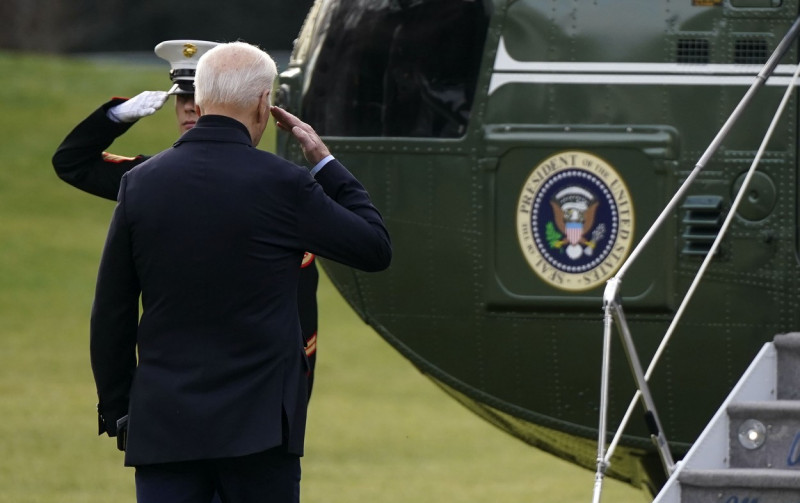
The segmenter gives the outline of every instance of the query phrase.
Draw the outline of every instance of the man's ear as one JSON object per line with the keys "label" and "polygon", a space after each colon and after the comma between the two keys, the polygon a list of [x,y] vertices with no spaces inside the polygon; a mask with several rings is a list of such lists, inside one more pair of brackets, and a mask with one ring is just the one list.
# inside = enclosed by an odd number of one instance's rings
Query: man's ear
{"label": "man's ear", "polygon": [[200,105],[199,106],[196,102],[195,105],[195,112],[198,117],[199,117],[203,115],[202,112]]}
{"label": "man's ear", "polygon": [[259,100],[258,107],[258,119],[259,123],[263,122],[266,123],[269,119],[271,114],[270,109],[270,96],[271,90],[265,90],[261,95]]}

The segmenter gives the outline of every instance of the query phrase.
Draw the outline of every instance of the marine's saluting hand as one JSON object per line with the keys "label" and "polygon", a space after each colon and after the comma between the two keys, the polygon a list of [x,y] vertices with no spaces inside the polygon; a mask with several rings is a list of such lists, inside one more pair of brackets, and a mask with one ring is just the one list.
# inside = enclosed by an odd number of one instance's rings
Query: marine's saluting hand
{"label": "marine's saluting hand", "polygon": [[163,91],[145,91],[132,98],[110,109],[108,113],[111,119],[117,122],[122,122],[127,123],[134,122],[140,118],[151,115],[163,106],[169,96],[167,92]]}
{"label": "marine's saluting hand", "polygon": [[276,119],[278,127],[292,134],[298,141],[308,162],[314,165],[329,155],[330,152],[321,139],[310,125],[303,122],[298,118],[287,111],[276,106],[272,106],[271,109],[272,116]]}

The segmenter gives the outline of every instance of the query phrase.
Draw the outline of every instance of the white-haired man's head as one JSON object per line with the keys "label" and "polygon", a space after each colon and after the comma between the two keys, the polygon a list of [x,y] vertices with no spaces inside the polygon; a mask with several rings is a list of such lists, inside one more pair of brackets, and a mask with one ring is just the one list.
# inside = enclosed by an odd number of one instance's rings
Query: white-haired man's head
{"label": "white-haired man's head", "polygon": [[242,42],[232,42],[218,45],[204,54],[198,61],[195,78],[195,104],[198,115],[222,115],[236,119],[246,126],[250,134],[253,145],[258,145],[271,115],[270,111],[272,86],[277,75],[277,68],[274,61],[267,53],[255,46]]}
{"label": "white-haired man's head", "polygon": [[242,42],[232,42],[218,45],[207,52],[198,61],[195,78],[195,102],[201,107],[207,108],[214,105],[229,106],[244,109],[256,105],[261,94],[266,90],[271,92],[277,73],[276,63],[266,52],[255,46]]}

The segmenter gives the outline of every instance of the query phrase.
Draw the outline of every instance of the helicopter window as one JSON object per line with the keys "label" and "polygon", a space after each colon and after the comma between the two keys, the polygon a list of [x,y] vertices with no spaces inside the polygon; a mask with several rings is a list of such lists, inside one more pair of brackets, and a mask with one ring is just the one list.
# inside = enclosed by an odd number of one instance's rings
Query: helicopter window
{"label": "helicopter window", "polygon": [[488,23],[483,0],[330,0],[321,14],[316,33],[315,46],[310,48],[308,85],[303,104],[303,116],[321,135],[342,136],[458,137],[465,134],[471,110]]}

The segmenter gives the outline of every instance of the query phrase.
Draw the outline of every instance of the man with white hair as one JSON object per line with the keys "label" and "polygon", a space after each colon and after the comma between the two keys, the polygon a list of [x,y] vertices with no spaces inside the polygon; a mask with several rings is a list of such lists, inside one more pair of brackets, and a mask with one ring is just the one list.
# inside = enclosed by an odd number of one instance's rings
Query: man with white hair
{"label": "man with white hair", "polygon": [[[111,200],[116,200],[122,175],[148,159],[149,155],[123,156],[106,151],[114,141],[142,119],[156,113],[171,95],[175,97],[175,115],[179,133],[184,133],[193,127],[198,119],[195,110],[194,83],[197,62],[203,54],[219,43],[210,41],[187,39],[161,41],[154,49],[155,54],[170,64],[169,75],[172,85],[169,91],[144,91],[129,99],[116,97],[101,106],[82,121],[71,131],[57,149],[52,160],[53,166],[60,179],[81,190]],[[317,354],[318,315],[316,294],[319,278],[315,257],[312,253],[306,253],[302,262],[298,292],[298,309],[310,367],[309,376],[309,399],[313,387]]]}
{"label": "man with white hair", "polygon": [[[135,466],[138,502],[209,502],[216,490],[223,502],[299,502],[299,483],[307,404],[307,359],[297,311],[297,282],[305,250],[365,271],[385,270],[391,259],[391,242],[381,217],[362,185],[333,157],[312,127],[269,103],[277,71],[271,58],[258,48],[241,42],[217,45],[199,59],[195,80],[195,98],[200,119],[171,147],[124,174],[100,265],[91,320],[91,361],[98,392],[101,428],[111,436],[126,432],[125,465]],[[312,169],[308,170],[256,148],[271,116],[297,139]],[[143,310],[139,321],[139,294]]]}
{"label": "man with white hair", "polygon": [[[164,104],[169,96],[175,96],[175,116],[179,133],[183,134],[194,126],[197,121],[194,104],[194,77],[200,57],[219,43],[202,40],[190,40],[182,39],[161,41],[154,49],[155,54],[170,64],[169,76],[172,86],[169,91],[143,91],[130,99],[113,98],[92,113],[77,125],[57,148],[53,160],[53,167],[58,177],[71,185],[91,194],[116,201],[122,175],[147,160],[149,156],[140,154],[132,157],[115,154],[106,151],[112,143],[142,119],[156,113]],[[310,369],[308,376],[308,391],[310,400],[317,359],[317,286],[320,282],[314,253],[306,253],[300,266],[300,281],[297,291],[297,302]]]}

